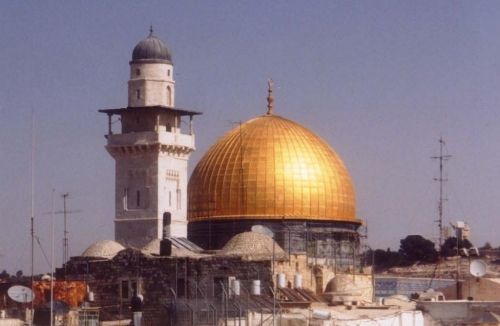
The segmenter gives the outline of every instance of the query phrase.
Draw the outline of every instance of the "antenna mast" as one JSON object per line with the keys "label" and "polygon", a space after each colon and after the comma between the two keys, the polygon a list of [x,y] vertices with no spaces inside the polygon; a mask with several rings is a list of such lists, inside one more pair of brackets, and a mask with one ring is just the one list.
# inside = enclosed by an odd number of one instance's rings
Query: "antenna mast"
{"label": "antenna mast", "polygon": [[68,240],[67,219],[67,215],[66,200],[69,196],[69,193],[65,193],[62,195],[63,201],[63,208],[64,224],[63,245],[63,264],[65,264],[68,260],[69,256],[68,247]]}
{"label": "antenna mast", "polygon": [[[35,130],[34,132],[35,124],[35,117],[33,109],[32,114],[31,131],[32,135],[31,144],[31,214],[30,223],[31,245],[31,290],[34,291],[34,243],[35,233],[34,229],[35,195],[35,174],[34,170],[35,148]],[[31,310],[29,319],[28,324],[33,325],[34,304],[34,300],[32,300],[31,305]]]}
{"label": "antenna mast", "polygon": [[430,158],[439,160],[439,177],[433,180],[439,182],[439,192],[438,215],[438,220],[434,221],[438,223],[439,233],[439,250],[442,246],[443,242],[443,212],[444,208],[443,205],[447,198],[445,198],[443,192],[443,188],[444,182],[448,181],[448,179],[444,177],[444,162],[448,160],[453,156],[449,155],[443,155],[443,149],[445,145],[445,142],[442,137],[439,139],[440,149],[439,156],[434,156]]}

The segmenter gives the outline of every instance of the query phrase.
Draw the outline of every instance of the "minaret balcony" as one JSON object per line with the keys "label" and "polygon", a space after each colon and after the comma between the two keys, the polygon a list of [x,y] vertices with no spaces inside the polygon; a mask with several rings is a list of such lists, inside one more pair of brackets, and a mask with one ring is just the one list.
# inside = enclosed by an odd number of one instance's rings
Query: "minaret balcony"
{"label": "minaret balcony", "polygon": [[195,139],[194,135],[185,134],[163,131],[158,132],[152,131],[145,131],[143,132],[133,132],[122,134],[109,134],[106,136],[108,141],[107,144],[108,147],[119,147],[142,146],[161,145],[163,146],[188,148],[194,151],[195,145]]}

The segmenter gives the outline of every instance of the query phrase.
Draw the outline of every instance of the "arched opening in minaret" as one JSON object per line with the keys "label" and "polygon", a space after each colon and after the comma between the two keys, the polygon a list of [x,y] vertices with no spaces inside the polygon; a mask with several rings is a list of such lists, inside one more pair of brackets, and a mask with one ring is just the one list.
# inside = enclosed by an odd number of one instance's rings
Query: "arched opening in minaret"
{"label": "arched opening in minaret", "polygon": [[166,88],[167,94],[167,106],[172,106],[172,90],[170,86],[167,86],[167,90]]}

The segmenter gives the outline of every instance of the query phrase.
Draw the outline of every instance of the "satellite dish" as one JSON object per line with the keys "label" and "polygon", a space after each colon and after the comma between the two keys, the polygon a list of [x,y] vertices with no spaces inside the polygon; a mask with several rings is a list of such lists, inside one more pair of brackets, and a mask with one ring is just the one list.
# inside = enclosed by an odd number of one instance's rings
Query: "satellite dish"
{"label": "satellite dish", "polygon": [[10,298],[14,301],[21,303],[27,303],[31,302],[34,298],[34,294],[32,290],[30,288],[23,286],[19,285],[15,285],[15,286],[10,287],[7,292],[9,297]]}
{"label": "satellite dish", "polygon": [[274,238],[274,232],[269,228],[263,225],[254,225],[251,227],[251,231],[256,233],[263,234],[272,238]]}
{"label": "satellite dish", "polygon": [[473,260],[470,264],[470,274],[476,277],[481,277],[485,275],[487,270],[487,265],[484,261],[480,260]]}

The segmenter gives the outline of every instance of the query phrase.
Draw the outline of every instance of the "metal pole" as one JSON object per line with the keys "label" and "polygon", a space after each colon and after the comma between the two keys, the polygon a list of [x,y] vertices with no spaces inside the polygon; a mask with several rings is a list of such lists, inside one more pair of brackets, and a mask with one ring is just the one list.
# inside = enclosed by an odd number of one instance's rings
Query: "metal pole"
{"label": "metal pole", "polygon": [[455,228],[456,234],[456,248],[457,256],[456,275],[456,292],[457,300],[459,300],[461,299],[460,290],[459,280],[460,266],[460,259],[461,259],[459,251],[459,242],[458,237],[459,235],[458,228],[459,227]]}
{"label": "metal pole", "polygon": [[372,281],[372,302],[375,302],[375,267],[374,250],[370,247],[369,247],[371,252],[372,268],[371,267]]}
{"label": "metal pole", "polygon": [[54,266],[54,194],[55,190],[54,189],[52,190],[51,203],[52,207],[51,212],[51,271],[50,276],[51,274],[50,287],[50,326],[54,326],[54,280],[53,276]]}
{"label": "metal pole", "polygon": [[66,199],[68,198],[69,194],[70,193],[66,193],[62,195],[63,201],[63,216],[64,222],[63,249],[63,264],[65,264],[68,260],[69,256],[68,251],[68,239],[67,220],[67,216]]}
{"label": "metal pole", "polygon": [[438,214],[438,218],[437,223],[438,221],[439,235],[439,249],[440,251],[443,243],[443,216],[444,206],[443,208],[444,203],[447,199],[443,197],[443,184],[448,180],[445,178],[443,178],[444,166],[443,162],[451,158],[451,155],[443,155],[443,148],[446,142],[441,138],[439,139],[440,147],[440,151],[439,155],[431,158],[439,160],[439,178],[434,178],[434,180],[439,182],[439,193]]}
{"label": "metal pole", "polygon": [[273,298],[273,326],[275,326],[275,319],[276,301],[276,294],[277,288],[275,280],[275,273],[274,269],[275,261],[275,244],[274,235],[273,238],[272,257],[272,280],[274,285]]}
{"label": "metal pole", "polygon": [[[31,232],[31,289],[33,293],[34,291],[34,239],[35,235],[34,230],[34,205],[35,181],[34,168],[35,146],[35,140],[34,125],[35,127],[34,118],[34,112],[32,109],[32,120],[31,131],[32,135],[31,154],[31,217],[30,221],[31,227],[30,234]],[[28,322],[29,325],[33,325],[34,300],[31,300],[31,308],[30,319]]]}

